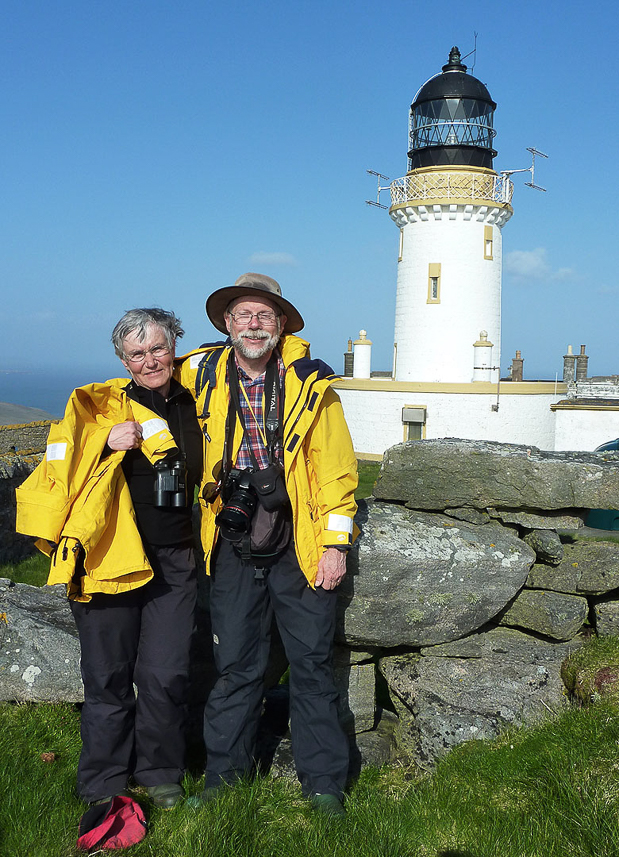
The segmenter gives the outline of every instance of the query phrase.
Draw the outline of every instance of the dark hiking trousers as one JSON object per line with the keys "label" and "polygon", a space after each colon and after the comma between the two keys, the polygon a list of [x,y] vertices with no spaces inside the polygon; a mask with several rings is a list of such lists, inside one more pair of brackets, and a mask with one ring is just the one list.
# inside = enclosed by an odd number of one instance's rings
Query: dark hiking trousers
{"label": "dark hiking trousers", "polygon": [[80,636],[82,673],[85,699],[81,716],[82,749],[78,769],[78,793],[88,803],[125,789],[130,774],[144,786],[180,781],[184,770],[186,704],[191,639],[193,634],[197,586],[193,547],[155,547],[149,548],[149,556],[155,575],[149,583],[132,591],[116,594],[94,594],[90,603],[70,602]]}
{"label": "dark hiking trousers", "polygon": [[205,789],[250,773],[254,763],[256,736],[262,706],[264,677],[269,657],[271,620],[274,614],[290,666],[290,710],[293,756],[304,794],[329,793],[342,797],[348,770],[348,741],[339,724],[337,710],[337,695],[332,672],[332,656],[337,592],[310,588],[299,566],[292,545],[266,573],[263,581],[255,579],[255,568],[237,557],[230,543],[221,539],[213,565],[210,598],[215,663],[219,676],[206,705],[204,730],[207,753]]}

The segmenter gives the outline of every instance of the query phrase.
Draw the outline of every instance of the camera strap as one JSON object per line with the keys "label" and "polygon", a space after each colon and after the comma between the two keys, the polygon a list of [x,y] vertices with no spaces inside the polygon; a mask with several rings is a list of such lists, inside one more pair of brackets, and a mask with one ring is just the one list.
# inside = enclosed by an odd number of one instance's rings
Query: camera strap
{"label": "camera strap", "polygon": [[[247,399],[247,401],[259,431],[265,442],[269,463],[273,463],[277,447],[281,437],[281,428],[283,405],[283,398],[279,380],[279,372],[278,359],[274,351],[267,365],[264,388],[264,426],[260,426]],[[230,394],[230,405],[227,420],[227,426],[224,459],[226,463],[226,473],[230,471],[232,462],[230,461],[234,431],[234,414],[238,415],[244,435],[247,435],[247,429],[240,401],[240,387],[234,351],[231,350],[228,360],[228,379]],[[260,470],[252,445],[248,442],[247,447],[255,471]],[[245,389],[242,394],[247,398]]]}

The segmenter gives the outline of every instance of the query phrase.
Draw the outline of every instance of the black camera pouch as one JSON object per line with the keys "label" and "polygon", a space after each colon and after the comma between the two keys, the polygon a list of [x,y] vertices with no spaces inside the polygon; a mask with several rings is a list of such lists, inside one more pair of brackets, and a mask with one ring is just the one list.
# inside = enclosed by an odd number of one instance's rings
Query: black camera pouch
{"label": "black camera pouch", "polygon": [[257,496],[259,504],[267,511],[273,511],[285,505],[288,501],[288,497],[285,485],[283,466],[277,462],[273,462],[266,469],[258,470],[251,474],[249,481]]}

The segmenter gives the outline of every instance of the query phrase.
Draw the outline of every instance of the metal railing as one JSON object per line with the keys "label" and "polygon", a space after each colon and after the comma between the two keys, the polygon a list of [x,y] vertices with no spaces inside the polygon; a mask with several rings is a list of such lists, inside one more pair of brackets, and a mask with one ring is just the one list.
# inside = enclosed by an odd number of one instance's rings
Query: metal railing
{"label": "metal railing", "polygon": [[513,184],[508,177],[462,172],[450,172],[446,170],[434,173],[425,173],[408,176],[394,180],[390,186],[391,206],[432,199],[465,199],[477,202],[486,201],[509,204],[513,194]]}

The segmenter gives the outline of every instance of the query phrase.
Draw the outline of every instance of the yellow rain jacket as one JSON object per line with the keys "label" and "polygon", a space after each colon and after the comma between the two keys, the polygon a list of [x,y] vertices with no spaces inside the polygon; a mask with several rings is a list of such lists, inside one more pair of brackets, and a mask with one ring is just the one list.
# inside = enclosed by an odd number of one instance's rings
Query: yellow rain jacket
{"label": "yellow rain jacket", "polygon": [[[296,336],[284,334],[279,343],[285,367],[283,437],[285,480],[292,509],[295,548],[299,564],[310,584],[314,585],[320,557],[327,546],[350,545],[359,532],[353,522],[356,509],[354,493],[358,483],[356,459],[340,400],[331,387],[336,378],[322,361],[309,359],[309,343]],[[197,396],[197,413],[205,438],[205,476],[200,498],[202,516],[201,533],[208,573],[218,534],[215,519],[221,507],[219,488],[229,396],[226,380],[226,365],[231,346],[227,345],[210,371],[210,380]],[[200,363],[218,346],[205,346],[177,360],[176,374],[181,383],[196,394],[196,375],[200,373]],[[244,434],[237,415],[231,461],[236,459]]]}
{"label": "yellow rain jacket", "polygon": [[[66,583],[69,599],[90,602],[92,593],[117,593],[137,588],[150,580],[153,574],[138,531],[131,496],[121,467],[124,451],[115,451],[102,458],[108,434],[114,425],[130,420],[140,422],[143,430],[142,451],[152,464],[177,447],[165,421],[149,409],[129,399],[123,389],[130,379],[116,379],[102,384],[97,383],[78,388],[71,394],[63,420],[51,426],[44,460],[17,490],[17,531],[38,538],[36,546],[52,558],[48,584]],[[84,570],[77,561],[81,552]]]}

